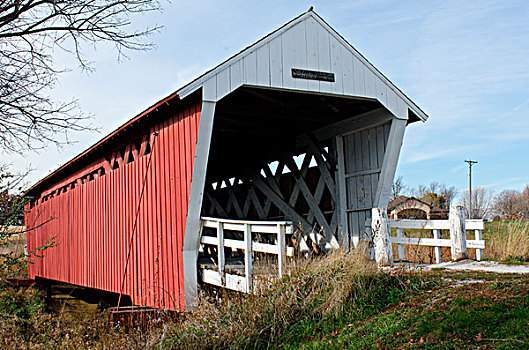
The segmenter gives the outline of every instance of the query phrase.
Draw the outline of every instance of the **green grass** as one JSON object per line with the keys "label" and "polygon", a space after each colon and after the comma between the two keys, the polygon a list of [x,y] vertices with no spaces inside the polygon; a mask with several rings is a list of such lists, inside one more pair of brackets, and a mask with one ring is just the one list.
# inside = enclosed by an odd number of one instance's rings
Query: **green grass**
{"label": "green grass", "polygon": [[[514,276],[496,277],[483,283],[475,283],[454,287],[447,284],[438,286],[432,290],[424,290],[410,295],[398,304],[388,304],[386,309],[359,317],[345,312],[333,328],[326,330],[317,324],[311,325],[318,330],[302,341],[294,343],[285,338],[283,344],[279,342],[273,346],[288,349],[342,349],[385,348],[398,349],[402,348],[439,349],[472,349],[482,346],[487,348],[504,349],[520,349],[529,348],[529,278]],[[453,275],[452,278],[465,280],[464,276]],[[426,278],[438,279],[440,275],[434,274]]]}

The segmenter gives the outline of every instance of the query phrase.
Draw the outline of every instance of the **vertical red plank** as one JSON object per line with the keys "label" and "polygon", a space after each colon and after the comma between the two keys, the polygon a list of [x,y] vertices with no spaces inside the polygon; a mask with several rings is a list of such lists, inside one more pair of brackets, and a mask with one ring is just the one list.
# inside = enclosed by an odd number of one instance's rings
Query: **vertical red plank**
{"label": "vertical red plank", "polygon": [[[160,255],[160,236],[159,238],[161,224],[160,209],[160,200],[161,196],[160,189],[160,153],[161,145],[159,133],[158,134],[153,152],[153,158],[152,171],[150,172],[153,185],[153,195],[152,199],[153,207],[153,224],[154,232],[153,237],[154,249],[153,253],[154,257],[154,264],[155,268],[154,273],[154,278],[151,286],[153,290],[152,303],[158,308],[160,304],[160,260],[159,262]],[[155,130],[155,132],[158,132],[158,124]]]}
{"label": "vertical red plank", "polygon": [[146,194],[147,190],[147,180],[146,175],[147,163],[149,155],[145,155],[142,159],[141,165],[141,169],[139,176],[143,190],[143,194],[140,205],[141,207],[141,230],[139,234],[141,238],[140,248],[141,248],[140,262],[141,266],[140,294],[141,300],[141,305],[147,305],[147,296],[146,287],[147,285],[149,264],[148,257],[148,246],[147,242],[148,238],[148,199]]}
{"label": "vertical red plank", "polygon": [[179,305],[177,307],[177,300],[175,292],[177,288],[175,281],[179,281],[176,275],[175,263],[178,255],[175,253],[179,250],[175,245],[175,241],[174,236],[176,231],[175,222],[176,218],[175,211],[175,182],[174,165],[175,161],[174,150],[174,116],[173,114],[167,122],[167,135],[165,147],[168,155],[167,164],[168,182],[168,213],[167,211],[169,229],[167,233],[168,256],[167,257],[168,283],[168,292],[169,300],[168,307],[175,310]]}
{"label": "vertical red plank", "polygon": [[110,261],[109,277],[108,284],[111,291],[115,292],[115,279],[117,267],[117,223],[116,208],[117,204],[116,195],[116,171],[118,170],[113,170],[110,174],[109,178],[110,184],[110,191],[109,193],[110,197],[109,214],[110,212],[109,223],[110,227],[109,234],[109,244],[108,257]]}
{"label": "vertical red plank", "polygon": [[[154,191],[153,186],[153,182],[151,178],[152,171],[149,171],[150,165],[148,164],[152,164],[152,157],[155,155],[152,151],[152,141],[155,139],[151,137],[151,153],[149,153],[149,160],[146,169],[146,186],[145,199],[147,206],[147,232],[146,236],[147,252],[146,250],[148,264],[147,275],[145,286],[145,296],[147,305],[152,305],[152,282],[154,279],[154,266],[153,243],[153,233],[154,219],[152,206],[154,198],[153,193]],[[154,130],[150,130],[151,135]]]}
{"label": "vertical red plank", "polygon": [[165,166],[166,149],[165,146],[165,129],[164,124],[162,121],[159,125],[158,139],[159,143],[157,151],[158,159],[157,166],[158,164],[157,178],[159,198],[158,205],[158,216],[159,220],[158,233],[158,250],[159,274],[158,295],[159,302],[162,306],[165,305],[165,284],[167,273],[165,266],[166,253],[165,246],[165,236],[167,229],[166,218],[165,181],[166,181]]}

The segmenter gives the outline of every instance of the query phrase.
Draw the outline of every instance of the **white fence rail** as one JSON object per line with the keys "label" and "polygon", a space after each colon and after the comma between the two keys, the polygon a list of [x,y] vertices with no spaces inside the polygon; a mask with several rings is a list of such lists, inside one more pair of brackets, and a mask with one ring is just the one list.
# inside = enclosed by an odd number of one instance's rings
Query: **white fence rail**
{"label": "white fence rail", "polygon": [[[391,243],[397,244],[397,253],[400,261],[406,261],[404,245],[419,246],[429,246],[434,247],[435,263],[442,263],[441,247],[451,247],[451,260],[457,260],[468,257],[467,248],[471,248],[476,249],[476,260],[482,260],[485,247],[485,242],[482,238],[482,232],[484,229],[484,224],[483,220],[464,220],[463,213],[460,207],[452,207],[450,211],[450,215],[448,220],[420,220],[398,219],[388,219],[383,208],[373,208],[373,217],[377,218],[377,223],[373,222],[372,227],[375,239],[375,258],[383,264],[388,264],[388,255],[390,256],[389,263],[393,262],[393,253],[390,245]],[[431,230],[433,237],[403,237],[403,229]],[[450,230],[450,239],[441,239],[441,230]],[[474,240],[466,240],[466,230],[474,230]],[[392,228],[396,229],[396,236],[391,236],[390,231]],[[386,240],[380,237],[386,236]],[[389,242],[390,244],[384,244],[384,242]]]}
{"label": "white fence rail", "polygon": [[[253,267],[252,252],[258,252],[268,254],[277,255],[277,270],[279,277],[285,273],[286,256],[294,256],[294,251],[293,247],[286,247],[286,235],[293,233],[293,226],[291,222],[285,221],[255,221],[235,220],[206,217],[202,217],[201,243],[210,245],[217,246],[217,271],[210,269],[203,269],[202,274],[203,282],[235,290],[249,293],[252,291],[253,279]],[[244,276],[225,272],[226,262],[224,251],[225,247],[244,251]],[[277,236],[274,244],[258,242],[253,236],[252,233],[261,234],[272,234]],[[224,236],[224,230],[231,231],[238,231],[243,233],[243,239],[226,239]],[[209,236],[203,235],[203,228],[211,228],[216,230],[216,236]]]}
{"label": "white fence rail", "polygon": [[[441,247],[451,247],[452,243],[450,239],[440,239],[441,230],[450,230],[449,220],[404,220],[406,219],[394,220],[390,219],[389,224],[390,228],[395,228],[397,236],[390,237],[391,243],[397,244],[399,261],[405,260],[404,245],[423,246],[430,246],[434,247],[435,263],[442,263],[441,252]],[[483,220],[465,220],[465,226],[466,230],[474,230],[475,236],[475,240],[466,240],[466,247],[476,249],[476,260],[480,261],[483,257],[483,251],[485,247],[485,242],[482,238],[482,232],[484,229],[484,224]],[[403,237],[403,229],[411,229],[432,230],[433,238],[423,238]]]}

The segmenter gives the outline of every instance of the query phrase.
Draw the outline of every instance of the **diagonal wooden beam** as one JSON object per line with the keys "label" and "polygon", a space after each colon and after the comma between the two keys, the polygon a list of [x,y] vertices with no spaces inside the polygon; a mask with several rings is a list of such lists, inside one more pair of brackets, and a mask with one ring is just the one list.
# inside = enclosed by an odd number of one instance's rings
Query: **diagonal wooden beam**
{"label": "diagonal wooden beam", "polygon": [[[263,168],[267,181],[274,191],[283,198],[278,182],[278,178],[277,178],[272,174],[268,164],[266,164]],[[278,164],[278,168],[279,170],[279,166]],[[281,168],[282,169],[283,165]]]}
{"label": "diagonal wooden beam", "polygon": [[333,201],[336,201],[336,188],[334,180],[328,165],[328,162],[323,159],[322,153],[326,153],[323,148],[319,146],[314,136],[308,135],[310,134],[305,134],[304,137],[306,140],[309,149],[313,154],[321,174],[324,179],[326,184],[330,191]]}
{"label": "diagonal wooden beam", "polygon": [[238,202],[233,190],[233,186],[230,185],[228,188],[228,194],[229,198],[232,202],[237,215],[239,218],[243,218],[243,212]]}
{"label": "diagonal wooden beam", "polygon": [[[314,198],[318,206],[322,198],[325,187],[325,182],[324,180],[321,176],[318,180],[317,186],[315,191]],[[311,208],[310,210],[307,219],[311,223],[314,218],[314,213]],[[335,232],[334,230],[331,232]]]}
{"label": "diagonal wooden beam", "polygon": [[217,201],[210,193],[206,193],[206,196],[210,201],[220,215],[224,217],[228,217],[227,213]]}
{"label": "diagonal wooden beam", "polygon": [[250,174],[249,177],[258,189],[277,207],[290,219],[300,223],[304,231],[308,232],[312,232],[312,225],[301,215],[293,208],[282,198],[265,183],[262,179],[261,175]]}
{"label": "diagonal wooden beam", "polygon": [[[306,152],[305,156],[303,160],[300,172],[302,177],[305,177],[308,171],[309,166],[312,158],[312,154],[310,152]],[[296,181],[296,183],[293,188],[290,198],[289,203],[290,205],[295,207],[295,205],[299,196],[300,190],[299,185]]]}
{"label": "diagonal wooden beam", "polygon": [[260,219],[264,220],[267,218],[263,208],[262,207],[260,202],[255,192],[254,186],[253,183],[250,187],[249,191],[249,195],[248,198],[250,198],[254,204],[254,206],[257,212]]}

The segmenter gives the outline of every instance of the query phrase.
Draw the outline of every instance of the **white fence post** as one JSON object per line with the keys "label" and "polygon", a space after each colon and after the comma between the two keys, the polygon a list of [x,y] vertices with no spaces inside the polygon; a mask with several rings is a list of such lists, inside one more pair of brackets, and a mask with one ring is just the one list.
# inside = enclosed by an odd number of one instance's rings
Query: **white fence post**
{"label": "white fence post", "polygon": [[[440,264],[442,261],[441,247],[439,246],[435,246],[434,248],[434,252],[435,260],[436,264]],[[434,239],[440,239],[440,230],[436,229],[434,229],[433,232]]]}
{"label": "white fence post", "polygon": [[452,261],[456,261],[468,258],[467,257],[466,235],[465,226],[465,222],[464,211],[462,206],[451,206],[449,214],[450,229],[451,249],[451,255]]}
{"label": "white fence post", "polygon": [[392,247],[390,239],[390,231],[389,222],[387,216],[387,210],[384,208],[372,208],[372,222],[371,227],[373,234],[374,249],[375,255],[375,259],[379,266],[391,266],[393,263]]}
{"label": "white fence post", "polygon": [[[483,249],[476,248],[476,259],[477,261],[481,261],[483,257]],[[477,241],[481,241],[482,239],[482,231],[480,230],[475,230],[475,240]]]}
{"label": "white fence post", "polygon": [[244,247],[245,245],[244,254],[244,276],[246,280],[246,292],[249,293],[252,291],[252,231],[249,224],[244,224]]}
{"label": "white fence post", "polygon": [[225,267],[225,261],[224,240],[224,232],[223,223],[219,221],[218,223],[217,221],[217,230],[218,244],[217,248],[218,250],[217,254],[218,258],[218,268],[221,278],[223,285],[225,282],[225,277],[224,273]]}
{"label": "white fence post", "polygon": [[[405,254],[404,245],[402,244],[398,244],[398,254],[400,262],[405,260]],[[403,237],[403,233],[402,228],[396,228],[396,231],[397,237],[401,238]]]}
{"label": "white fence post", "polygon": [[245,245],[244,260],[245,274],[247,293],[250,293],[252,289],[252,237],[251,228],[249,224],[244,224],[244,239]]}
{"label": "white fence post", "polygon": [[285,226],[278,223],[277,227],[278,231],[277,230],[278,238],[278,245],[279,249],[278,256],[278,269],[279,277],[282,277],[284,273],[285,269],[286,261],[286,254],[285,233]]}

